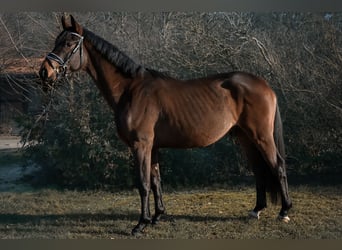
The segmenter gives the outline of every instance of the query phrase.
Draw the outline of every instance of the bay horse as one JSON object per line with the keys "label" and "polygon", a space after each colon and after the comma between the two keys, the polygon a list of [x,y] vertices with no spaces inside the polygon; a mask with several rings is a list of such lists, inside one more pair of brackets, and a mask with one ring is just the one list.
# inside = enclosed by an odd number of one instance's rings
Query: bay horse
{"label": "bay horse", "polygon": [[[136,172],[139,178],[138,186],[141,202],[141,214],[138,223],[132,230],[133,235],[140,234],[148,224],[158,222],[165,209],[162,197],[161,180],[158,159],[158,149],[163,148],[181,148],[204,147],[213,143],[220,139],[232,128],[236,128],[236,134],[256,178],[256,206],[249,214],[258,219],[261,211],[266,207],[266,192],[270,192],[271,202],[276,203],[278,194],[281,198],[281,209],[277,218],[285,222],[289,221],[288,212],[292,206],[288,191],[282,125],[276,95],[264,79],[245,72],[234,72],[214,75],[198,79],[180,80],[137,64],[115,46],[83,27],[71,16],[62,16],[63,31],[56,37],[54,50],[45,57],[39,72],[43,87],[46,91],[60,78],[71,72],[83,70],[89,74],[114,112],[115,121],[119,137],[132,149]],[[155,213],[151,219],[149,203],[149,194],[152,189],[154,197]]]}

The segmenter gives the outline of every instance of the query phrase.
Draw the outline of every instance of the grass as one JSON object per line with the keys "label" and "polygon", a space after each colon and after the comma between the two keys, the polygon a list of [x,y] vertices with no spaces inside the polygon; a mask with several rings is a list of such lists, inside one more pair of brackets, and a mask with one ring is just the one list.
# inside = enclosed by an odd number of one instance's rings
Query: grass
{"label": "grass", "polygon": [[[271,205],[263,213],[260,220],[250,219],[246,213],[253,207],[255,198],[254,187],[243,187],[231,189],[183,191],[179,192],[167,192],[164,196],[164,200],[167,210],[167,214],[158,226],[150,226],[146,228],[143,237],[149,239],[284,239],[341,239],[342,225],[342,199],[340,186],[328,187],[313,187],[303,186],[290,189],[294,205],[290,215],[291,221],[287,224],[281,223],[275,219],[280,208]],[[93,192],[59,191],[47,189],[33,192],[12,193],[8,192],[0,193],[0,238],[5,239],[41,238],[58,239],[95,239],[128,239],[135,238],[129,234],[137,222],[140,204],[137,192],[114,193],[106,192]]]}

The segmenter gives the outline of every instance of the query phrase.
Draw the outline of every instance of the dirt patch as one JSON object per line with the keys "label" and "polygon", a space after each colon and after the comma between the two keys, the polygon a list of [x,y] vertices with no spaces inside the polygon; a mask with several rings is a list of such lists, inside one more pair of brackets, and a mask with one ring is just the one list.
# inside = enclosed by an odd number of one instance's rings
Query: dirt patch
{"label": "dirt patch", "polygon": [[22,144],[20,141],[20,137],[6,136],[0,136],[0,150],[15,149],[21,148]]}

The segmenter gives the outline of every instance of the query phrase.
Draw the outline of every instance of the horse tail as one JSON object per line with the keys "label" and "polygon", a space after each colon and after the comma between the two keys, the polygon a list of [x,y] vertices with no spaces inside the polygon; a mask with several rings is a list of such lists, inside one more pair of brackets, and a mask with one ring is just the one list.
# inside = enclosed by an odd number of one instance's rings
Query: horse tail
{"label": "horse tail", "polygon": [[[275,142],[278,152],[282,159],[285,159],[285,146],[283,136],[283,127],[278,104],[277,103],[276,110],[274,124],[274,138]],[[286,164],[282,164],[284,168],[285,165]]]}
{"label": "horse tail", "polygon": [[[273,133],[275,143],[277,150],[277,156],[278,160],[280,158],[283,163],[278,166],[279,167],[284,168],[283,170],[285,173],[285,146],[283,136],[283,127],[278,104],[277,103],[274,124],[274,135]],[[278,177],[278,175],[273,173],[272,172],[269,167],[268,169],[269,171],[268,175],[269,175],[267,179],[269,180],[268,185],[268,191],[270,195],[271,201],[273,204],[277,204],[278,200],[278,198],[280,195],[280,185]]]}

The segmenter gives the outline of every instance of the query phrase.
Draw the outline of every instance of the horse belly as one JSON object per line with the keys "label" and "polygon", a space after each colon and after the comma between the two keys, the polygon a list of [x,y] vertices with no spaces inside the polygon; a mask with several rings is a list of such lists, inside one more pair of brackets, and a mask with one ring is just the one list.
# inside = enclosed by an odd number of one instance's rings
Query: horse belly
{"label": "horse belly", "polygon": [[224,114],[225,113],[221,114],[213,117],[213,118],[204,120],[200,122],[188,123],[173,125],[169,123],[162,123],[157,125],[155,131],[155,145],[158,147],[170,147],[181,148],[204,147],[214,143],[224,136],[230,129],[234,124],[232,117],[228,113]]}

